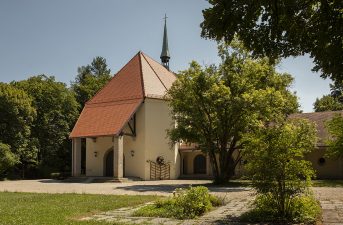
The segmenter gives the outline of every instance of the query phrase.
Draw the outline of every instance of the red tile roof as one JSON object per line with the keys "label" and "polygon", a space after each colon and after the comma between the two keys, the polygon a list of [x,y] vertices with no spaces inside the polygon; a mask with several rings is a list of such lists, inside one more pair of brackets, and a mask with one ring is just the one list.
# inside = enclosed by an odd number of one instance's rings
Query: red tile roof
{"label": "red tile roof", "polygon": [[70,138],[81,137],[112,136],[120,134],[125,125],[134,114],[142,103],[145,98],[162,98],[175,80],[176,76],[160,64],[141,52],[138,52],[127,64],[91,99],[87,102],[81,114],[70,135]]}

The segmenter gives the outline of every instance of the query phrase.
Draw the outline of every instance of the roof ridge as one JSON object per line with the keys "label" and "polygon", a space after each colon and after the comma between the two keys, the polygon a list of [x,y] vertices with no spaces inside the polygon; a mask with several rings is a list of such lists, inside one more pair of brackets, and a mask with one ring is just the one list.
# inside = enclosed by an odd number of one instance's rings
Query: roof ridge
{"label": "roof ridge", "polygon": [[[156,76],[162,84],[166,90],[167,92],[168,90],[164,83],[158,75],[154,69],[145,57],[145,56],[146,55],[142,54],[143,57],[147,63],[153,71]],[[143,77],[143,74],[142,75]]]}
{"label": "roof ridge", "polygon": [[112,80],[114,80],[121,71],[140,53],[140,51],[132,57],[118,72],[114,74],[112,78],[101,88],[100,88],[94,96],[85,103],[86,104],[95,98],[100,92],[102,90],[112,82]]}
{"label": "roof ridge", "polygon": [[141,80],[140,78],[141,83],[143,98],[145,97],[145,89],[144,80],[143,71],[141,58],[143,54],[142,53],[141,51],[138,52],[139,56],[139,62],[140,74]]}

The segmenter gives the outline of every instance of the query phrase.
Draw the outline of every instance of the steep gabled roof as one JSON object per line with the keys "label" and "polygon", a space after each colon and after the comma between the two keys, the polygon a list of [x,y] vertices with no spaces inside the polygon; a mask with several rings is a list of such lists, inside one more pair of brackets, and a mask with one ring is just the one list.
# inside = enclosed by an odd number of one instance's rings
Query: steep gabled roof
{"label": "steep gabled roof", "polygon": [[87,102],[81,114],[70,135],[70,138],[81,137],[91,137],[102,136],[119,135],[126,124],[138,109],[143,102],[145,98],[158,98],[162,99],[166,92],[171,86],[176,79],[176,76],[154,60],[142,52],[138,52],[94,97]]}

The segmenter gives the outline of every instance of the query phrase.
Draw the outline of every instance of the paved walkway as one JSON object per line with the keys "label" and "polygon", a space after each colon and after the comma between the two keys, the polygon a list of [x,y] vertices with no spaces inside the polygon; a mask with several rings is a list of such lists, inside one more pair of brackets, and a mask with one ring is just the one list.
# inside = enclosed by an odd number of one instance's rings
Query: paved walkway
{"label": "paved walkway", "polygon": [[190,185],[206,185],[212,192],[225,194],[228,193],[233,193],[233,195],[239,195],[240,192],[250,190],[250,188],[238,187],[220,187],[211,185],[211,180],[173,180],[151,181],[138,181],[123,183],[67,183],[57,180],[45,179],[43,180],[30,180],[8,181],[0,181],[0,191],[19,192],[49,193],[76,193],[99,194],[128,195],[157,195],[168,196],[177,188],[184,188]]}
{"label": "paved walkway", "polygon": [[[248,202],[251,198],[250,194],[252,193],[251,189],[242,187],[220,187],[211,185],[211,181],[207,180],[174,180],[152,181],[138,181],[126,183],[67,183],[59,181],[47,179],[48,180],[31,180],[9,181],[0,181],[0,191],[19,192],[54,193],[83,193],[94,194],[135,195],[157,195],[170,196],[172,192],[175,188],[180,188],[187,187],[190,185],[206,185],[212,193],[226,197],[230,202],[226,207],[217,209],[222,211],[214,211],[209,213],[204,217],[207,222],[212,221],[216,218],[224,221],[229,219],[224,216],[227,215],[233,215],[233,219],[235,216],[234,212],[244,211]],[[343,188],[317,187],[313,188],[316,198],[319,200],[323,210],[323,224],[338,225],[343,225]],[[221,212],[214,216],[216,212]],[[197,223],[201,223],[201,221],[197,221]],[[220,217],[221,215],[225,217]]]}
{"label": "paved walkway", "polygon": [[343,188],[318,187],[313,189],[316,197],[320,202],[322,208],[323,218],[323,224],[326,225],[343,225]]}
{"label": "paved walkway", "polygon": [[191,225],[195,224],[200,225],[210,225],[233,224],[239,224],[238,219],[240,215],[248,210],[247,206],[253,199],[252,195],[248,192],[244,192],[244,194],[241,194],[240,198],[229,198],[227,204],[212,211],[208,213],[201,217],[195,219],[189,220],[179,220],[171,218],[162,218],[140,217],[133,217],[132,213],[142,206],[127,208],[123,208],[107,212],[102,213],[88,217],[83,218],[80,220],[92,220],[112,222],[114,221],[118,223],[141,224],[145,224],[158,225],[162,224],[169,225]]}

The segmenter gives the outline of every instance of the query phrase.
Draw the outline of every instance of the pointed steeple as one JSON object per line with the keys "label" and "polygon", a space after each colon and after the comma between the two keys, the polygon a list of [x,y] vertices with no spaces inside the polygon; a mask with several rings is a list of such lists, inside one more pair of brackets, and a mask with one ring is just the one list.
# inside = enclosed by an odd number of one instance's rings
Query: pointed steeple
{"label": "pointed steeple", "polygon": [[165,24],[164,25],[164,29],[163,42],[162,51],[160,57],[161,61],[163,66],[169,70],[169,63],[170,55],[168,45],[167,28],[166,22],[167,18],[167,17],[165,14],[164,20]]}

